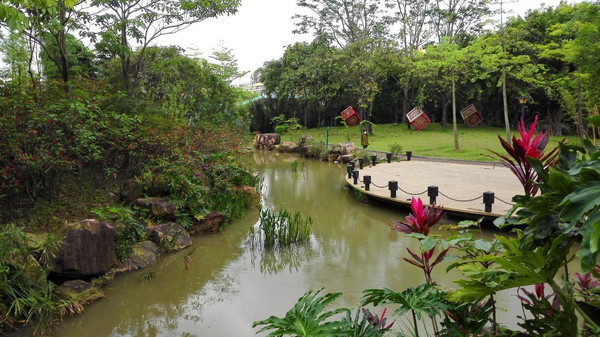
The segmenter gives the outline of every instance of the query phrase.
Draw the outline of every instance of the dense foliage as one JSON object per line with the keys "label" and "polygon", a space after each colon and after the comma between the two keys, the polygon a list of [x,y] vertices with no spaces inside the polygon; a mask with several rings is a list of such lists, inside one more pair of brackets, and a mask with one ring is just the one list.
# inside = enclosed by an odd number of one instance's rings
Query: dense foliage
{"label": "dense foliage", "polygon": [[[203,19],[236,12],[238,0],[176,2],[157,1],[125,1],[116,6],[108,1],[79,2],[65,1],[12,1],[0,3],[0,46],[5,64],[12,65],[3,71],[0,94],[0,331],[21,324],[35,324],[42,333],[63,315],[80,311],[80,305],[62,297],[47,278],[60,238],[34,243],[23,232],[54,232],[64,223],[94,217],[115,225],[115,251],[120,260],[126,259],[135,243],[148,237],[147,225],[157,221],[140,210],[132,209],[121,192],[124,186],[135,186],[136,197],[162,197],[177,207],[177,221],[186,228],[210,211],[223,211],[228,219],[239,217],[249,206],[257,204],[256,195],[243,189],[243,185],[255,186],[259,180],[240,161],[240,145],[246,143],[249,117],[243,106],[236,103],[249,98],[229,85],[232,74],[220,72],[221,66],[209,64],[206,60],[189,57],[179,47],[152,47],[149,43],[159,36],[173,33]],[[236,64],[230,53],[220,53],[219,61],[237,74]],[[95,47],[90,50],[75,38],[75,33],[90,38]],[[105,14],[83,10],[89,4]]]}
{"label": "dense foliage", "polygon": [[[539,114],[540,126],[549,128],[551,135],[578,134],[593,137],[597,130],[589,126],[582,117],[597,113],[598,96],[597,41],[599,37],[600,7],[597,2],[584,2],[572,5],[562,3],[556,7],[544,7],[510,19],[497,27],[483,24],[500,8],[488,1],[444,1],[430,2],[418,0],[383,1],[377,9],[376,1],[298,1],[298,6],[309,8],[309,14],[297,15],[298,31],[315,33],[314,41],[290,45],[280,59],[267,62],[260,72],[268,98],[255,103],[252,111],[254,116],[252,127],[263,132],[271,131],[270,119],[283,113],[286,118],[296,118],[307,128],[339,125],[335,118],[346,106],[353,105],[362,117],[378,124],[406,122],[406,113],[417,106],[423,108],[433,122],[447,123],[455,119],[461,124],[460,110],[472,103],[481,112],[485,125],[516,127],[521,110],[517,97],[527,96],[532,97],[524,108],[527,123]],[[359,23],[345,30],[359,15],[372,24],[368,30]],[[336,11],[347,14],[334,17],[329,14]]]}

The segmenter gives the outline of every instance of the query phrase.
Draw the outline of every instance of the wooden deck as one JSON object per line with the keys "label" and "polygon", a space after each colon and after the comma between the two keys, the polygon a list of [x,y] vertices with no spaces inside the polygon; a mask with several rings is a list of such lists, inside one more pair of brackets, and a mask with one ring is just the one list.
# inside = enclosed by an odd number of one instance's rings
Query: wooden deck
{"label": "wooden deck", "polygon": [[[472,218],[485,217],[489,219],[504,215],[512,206],[512,196],[524,193],[523,188],[513,173],[502,165],[490,163],[471,163],[424,160],[413,157],[413,160],[388,163],[379,163],[374,166],[365,166],[361,171],[357,163],[355,169],[359,171],[358,183],[354,186],[354,179],[344,175],[349,185],[371,197],[382,201],[409,206],[412,196],[421,198],[424,204],[428,204],[430,199],[427,193],[428,186],[437,186],[439,191],[436,203],[452,214]],[[486,212],[482,194],[487,191],[494,192],[495,198],[491,212]],[[398,189],[396,193],[396,198],[392,198],[388,185],[388,181],[398,181]],[[372,183],[366,192],[363,177],[370,174]]]}

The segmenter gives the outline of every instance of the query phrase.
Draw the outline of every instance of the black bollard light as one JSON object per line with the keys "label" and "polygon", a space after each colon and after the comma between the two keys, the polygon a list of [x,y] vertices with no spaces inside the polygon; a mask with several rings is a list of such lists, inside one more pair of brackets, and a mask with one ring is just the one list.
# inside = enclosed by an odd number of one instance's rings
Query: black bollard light
{"label": "black bollard light", "polygon": [[407,161],[410,161],[412,156],[412,151],[406,151],[406,155]]}
{"label": "black bollard light", "polygon": [[363,177],[363,181],[365,185],[365,191],[369,191],[370,189],[371,180],[371,176],[370,175],[366,175]]}
{"label": "black bollard light", "polygon": [[352,172],[354,170],[356,165],[355,161],[351,161],[349,164],[350,164],[352,168]]}
{"label": "black bollard light", "polygon": [[391,161],[393,154],[391,153],[386,153],[386,155],[387,163],[391,163]]}
{"label": "black bollard light", "polygon": [[389,186],[390,194],[391,198],[396,198],[396,191],[398,188],[398,182],[394,180],[390,181],[389,180],[388,188]]}
{"label": "black bollard light", "polygon": [[352,173],[352,169],[353,171],[351,164],[347,164],[347,172],[348,178],[349,180],[352,176],[351,177]]}
{"label": "black bollard light", "polygon": [[439,190],[438,186],[432,185],[430,186],[428,186],[428,188],[427,192],[430,199],[430,204],[435,204],[436,202],[436,197],[438,196]]}
{"label": "black bollard light", "polygon": [[377,162],[377,155],[371,155],[371,158],[372,166],[375,166]]}
{"label": "black bollard light", "polygon": [[353,177],[353,181],[354,185],[357,185],[358,183],[359,171],[357,170],[353,170],[352,173]]}
{"label": "black bollard light", "polygon": [[364,163],[364,158],[360,157],[359,159],[358,157],[359,165],[359,169],[361,169],[362,171]]}
{"label": "black bollard light", "polygon": [[485,205],[485,212],[492,212],[492,204],[493,204],[495,199],[495,195],[494,192],[488,191],[487,191],[483,193],[483,202]]}

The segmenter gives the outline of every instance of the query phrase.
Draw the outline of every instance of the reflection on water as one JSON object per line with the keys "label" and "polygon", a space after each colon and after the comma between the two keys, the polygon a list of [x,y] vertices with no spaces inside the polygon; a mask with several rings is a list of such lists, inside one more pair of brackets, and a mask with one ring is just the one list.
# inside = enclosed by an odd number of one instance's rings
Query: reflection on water
{"label": "reflection on water", "polygon": [[[290,250],[264,251],[246,244],[249,229],[257,223],[258,210],[251,211],[242,219],[233,222],[221,233],[195,238],[191,264],[186,271],[184,260],[189,250],[166,256],[148,270],[121,275],[105,289],[108,297],[87,307],[82,315],[67,320],[58,327],[55,336],[207,336],[215,337],[254,336],[257,329],[252,329],[252,322],[274,315],[283,316],[306,291],[325,288],[325,292],[341,291],[345,294],[333,304],[338,307],[357,308],[364,289],[386,287],[399,291],[423,282],[424,278],[420,270],[399,259],[406,254],[406,248],[417,249],[417,242],[389,229],[390,219],[403,219],[406,215],[404,209],[386,208],[359,203],[344,186],[345,166],[308,160],[300,171],[292,172],[291,163],[299,157],[270,152],[262,153],[256,152],[253,157],[257,168],[263,178],[262,195],[262,207],[310,215],[313,221],[311,240],[306,244],[292,246]],[[441,265],[434,273],[434,278],[445,288],[453,287],[451,280],[457,275],[446,275]],[[510,306],[512,295],[498,296],[500,306],[506,308]],[[149,271],[157,272],[153,278],[145,281],[142,276]],[[504,312],[509,317],[513,317],[516,307]]]}

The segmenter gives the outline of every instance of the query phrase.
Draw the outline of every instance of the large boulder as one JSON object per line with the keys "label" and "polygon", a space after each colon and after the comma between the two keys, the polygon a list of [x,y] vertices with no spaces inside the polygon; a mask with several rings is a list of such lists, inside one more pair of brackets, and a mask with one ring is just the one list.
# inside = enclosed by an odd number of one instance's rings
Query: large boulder
{"label": "large boulder", "polygon": [[339,143],[341,154],[344,155],[352,154],[357,151],[357,147],[354,142],[341,142],[343,143]]}
{"label": "large boulder", "polygon": [[83,278],[102,274],[116,264],[117,260],[114,248],[114,242],[115,230],[110,224],[92,219],[87,219],[79,222],[65,225],[63,232],[64,242],[53,265],[52,272],[59,276],[69,278]]}
{"label": "large boulder", "polygon": [[195,223],[191,229],[191,233],[194,235],[208,234],[212,233],[216,233],[220,231],[221,226],[226,222],[226,216],[223,212],[211,211],[197,221]]}
{"label": "large boulder", "polygon": [[233,186],[230,188],[234,191],[246,194],[249,198],[249,202],[248,207],[255,207],[259,205],[260,201],[260,195],[256,188],[256,187],[244,185],[240,185],[238,186]]}
{"label": "large boulder", "polygon": [[149,234],[149,240],[153,242],[160,247],[169,252],[172,251],[177,251],[185,248],[191,245],[192,241],[189,234],[180,224],[173,222],[169,222],[158,225],[155,225],[148,228]]}
{"label": "large boulder", "polygon": [[135,200],[134,205],[142,209],[149,211],[151,215],[159,219],[166,221],[175,221],[176,216],[177,207],[173,204],[166,201],[160,198],[152,197],[154,198],[140,198]]}
{"label": "large boulder", "polygon": [[338,157],[338,162],[340,162],[346,164],[347,164],[354,160],[354,156],[350,154],[346,154],[348,155],[343,155]]}
{"label": "large boulder", "polygon": [[280,144],[281,140],[281,138],[279,134],[269,133],[261,134],[263,133],[258,133],[255,137],[253,143],[254,147],[257,149],[263,149],[272,150],[276,147],[275,146]]}
{"label": "large boulder", "polygon": [[115,272],[123,272],[130,271],[147,268],[153,264],[158,258],[160,254],[158,246],[154,242],[150,241],[143,241],[137,243],[133,245],[132,251],[127,259],[118,263],[116,267],[114,268]]}

